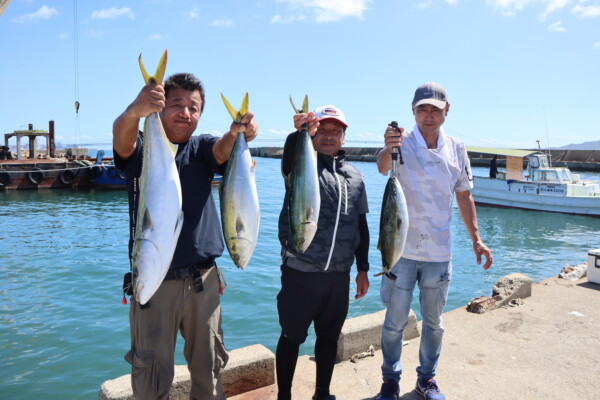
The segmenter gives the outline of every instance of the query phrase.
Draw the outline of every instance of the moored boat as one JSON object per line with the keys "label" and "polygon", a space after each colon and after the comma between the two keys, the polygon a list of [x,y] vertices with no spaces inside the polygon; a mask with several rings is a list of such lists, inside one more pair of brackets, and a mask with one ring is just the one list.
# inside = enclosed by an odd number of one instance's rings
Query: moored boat
{"label": "moored boat", "polygon": [[[579,175],[571,172],[567,167],[553,167],[548,155],[539,151],[533,151],[493,148],[469,147],[469,150],[486,154],[493,154],[506,157],[506,172],[499,172],[495,178],[474,176],[474,187],[471,192],[476,204],[512,208],[594,216],[600,218],[600,185],[595,181],[581,179]],[[524,158],[528,161],[524,172],[523,165]]]}

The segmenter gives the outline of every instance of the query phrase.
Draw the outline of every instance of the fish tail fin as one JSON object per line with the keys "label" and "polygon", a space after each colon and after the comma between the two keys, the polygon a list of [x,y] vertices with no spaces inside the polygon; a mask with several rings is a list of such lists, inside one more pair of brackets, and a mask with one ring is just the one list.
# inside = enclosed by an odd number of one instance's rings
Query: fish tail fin
{"label": "fish tail fin", "polygon": [[222,99],[225,106],[230,115],[235,123],[241,123],[242,118],[248,113],[248,93],[247,91],[243,99],[242,104],[239,111],[234,108],[222,93],[221,94]]}
{"label": "fish tail fin", "polygon": [[239,113],[241,117],[245,116],[248,112],[248,105],[249,101],[248,96],[248,92],[246,92],[242,102],[242,104],[240,108]]}
{"label": "fish tail fin", "polygon": [[308,101],[308,97],[306,94],[303,101],[303,107],[302,109],[303,113],[308,113],[309,104]]}
{"label": "fish tail fin", "polygon": [[141,52],[138,58],[138,62],[145,82],[147,84],[152,83],[156,83],[161,84],[163,81],[166,69],[168,54],[167,50],[165,50],[159,61],[156,71],[154,76],[149,76],[142,61],[142,57]]}

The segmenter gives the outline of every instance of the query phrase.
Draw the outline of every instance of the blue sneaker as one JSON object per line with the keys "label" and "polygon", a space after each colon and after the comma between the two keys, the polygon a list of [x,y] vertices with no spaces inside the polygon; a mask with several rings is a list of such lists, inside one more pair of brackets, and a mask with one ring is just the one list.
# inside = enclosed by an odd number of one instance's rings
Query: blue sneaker
{"label": "blue sneaker", "polygon": [[384,381],[381,387],[380,392],[375,398],[375,400],[399,400],[399,382],[393,379],[388,380]]}
{"label": "blue sneaker", "polygon": [[418,379],[417,381],[415,390],[427,400],[445,400],[446,398],[440,391],[434,379],[425,380],[423,379]]}

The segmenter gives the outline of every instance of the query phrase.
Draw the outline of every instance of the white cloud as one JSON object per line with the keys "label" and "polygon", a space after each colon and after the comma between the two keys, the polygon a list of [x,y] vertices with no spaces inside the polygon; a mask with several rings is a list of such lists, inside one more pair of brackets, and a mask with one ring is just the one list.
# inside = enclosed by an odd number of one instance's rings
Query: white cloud
{"label": "white cloud", "polygon": [[573,1],[571,0],[550,0],[549,3],[541,16],[541,20],[543,21],[549,14],[553,12],[561,9],[565,7],[570,3]]}
{"label": "white cloud", "polygon": [[234,25],[234,21],[229,19],[217,19],[219,20],[214,20],[208,24],[208,26],[217,27],[233,27]]}
{"label": "white cloud", "polygon": [[273,24],[276,23],[280,23],[284,24],[298,22],[302,21],[306,19],[305,15],[285,16],[278,14],[271,18],[271,19],[269,23]]}
{"label": "white cloud", "polygon": [[168,39],[169,36],[168,35],[156,34],[152,34],[149,36],[149,40],[163,40]]}
{"label": "white cloud", "polygon": [[[586,5],[590,0],[486,0],[486,5],[492,7],[500,12],[503,16],[511,16],[522,10],[526,7],[532,5],[540,5],[544,7],[544,11],[540,14],[540,18],[543,22],[549,14],[563,9],[571,4],[576,3],[571,10],[573,14],[574,14],[581,18],[600,17],[600,5]],[[454,0],[445,0],[449,2]]]}
{"label": "white cloud", "polygon": [[278,130],[273,128],[269,128],[268,130],[267,128],[267,132],[274,134],[274,135],[283,136],[285,135],[286,137],[289,133],[289,130]]}
{"label": "white cloud", "polygon": [[69,34],[65,33],[61,33],[59,36],[59,39],[67,39],[69,38]]}
{"label": "white cloud", "polygon": [[457,0],[444,0],[446,3],[454,5],[455,4],[457,4]]}
{"label": "white cloud", "polygon": [[573,7],[572,12],[578,16],[580,18],[585,18],[596,17],[600,16],[600,5],[592,6],[594,5],[583,6],[579,4],[577,4],[577,5]]}
{"label": "white cloud", "polygon": [[132,20],[136,17],[129,7],[123,7],[119,8],[113,7],[112,8],[95,11],[92,14],[92,19],[115,19],[122,16],[126,16]]}
{"label": "white cloud", "polygon": [[600,40],[599,42],[595,42],[593,46],[593,48],[598,49],[600,49]]}
{"label": "white cloud", "polygon": [[51,8],[45,5],[43,5],[39,10],[33,13],[23,15],[15,18],[11,21],[18,23],[23,23],[36,22],[40,20],[46,20],[60,13],[55,8]]}
{"label": "white cloud", "polygon": [[[354,17],[359,19],[363,19],[363,14],[367,9],[367,5],[373,0],[277,0],[277,2],[286,3],[292,8],[296,9],[305,10],[313,14],[316,21],[320,23],[334,22],[347,17]],[[270,21],[274,21],[275,17]],[[279,17],[282,19],[285,17]]]}
{"label": "white cloud", "polygon": [[183,14],[187,20],[194,20],[199,18],[200,15],[199,10],[200,12],[199,8],[196,7],[192,9],[192,10],[184,12]]}
{"label": "white cloud", "polygon": [[558,21],[553,23],[548,26],[548,30],[554,32],[566,32],[567,30],[562,25],[562,21]]}
{"label": "white cloud", "polygon": [[525,6],[539,0],[486,0],[486,5],[491,6],[496,9],[498,9],[502,15],[507,16],[512,16],[518,11],[522,10]]}
{"label": "white cloud", "polygon": [[417,7],[422,9],[429,8],[433,4],[432,0],[425,0],[427,1],[423,1],[419,3],[418,3]]}
{"label": "white cloud", "polygon": [[106,31],[98,30],[94,29],[90,29],[86,31],[85,30],[84,36],[90,38],[100,38],[105,36],[108,32]]}

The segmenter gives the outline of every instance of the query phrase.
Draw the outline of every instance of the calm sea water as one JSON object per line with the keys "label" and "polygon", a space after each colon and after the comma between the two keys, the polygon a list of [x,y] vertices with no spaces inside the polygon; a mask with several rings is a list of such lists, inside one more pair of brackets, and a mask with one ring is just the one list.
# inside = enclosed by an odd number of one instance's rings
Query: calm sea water
{"label": "calm sea water", "polygon": [[[96,399],[102,382],[129,373],[129,365],[122,359],[129,346],[128,307],[121,304],[121,277],[128,269],[127,249],[128,231],[127,202],[125,192],[49,190],[45,191],[12,191],[0,193],[0,348],[0,399]],[[494,253],[495,263],[488,272],[476,265],[469,237],[455,208],[453,228],[454,274],[446,311],[462,306],[473,297],[491,294],[491,287],[498,278],[512,272],[525,273],[537,281],[557,274],[562,266],[585,262],[588,249],[600,248],[600,219],[556,214],[493,208],[478,208],[481,235]],[[280,286],[280,248],[277,237],[277,220],[284,192],[279,160],[257,158],[257,180],[261,209],[261,224],[259,242],[254,255],[246,270],[235,269],[226,252],[219,263],[225,272],[230,286],[222,298],[225,342],[229,350],[260,342],[274,352],[279,334],[275,298]],[[371,235],[370,259],[372,267],[371,276],[380,270],[380,256],[376,248],[381,197],[387,178],[377,173],[375,163],[354,163],[365,175],[370,207],[368,219]],[[382,310],[378,292],[381,278],[371,278],[371,287],[367,297],[356,301],[351,293],[350,317]],[[303,354],[312,354],[314,339],[311,335],[301,350]],[[176,348],[176,363],[184,364],[181,340]],[[600,174],[584,173],[587,178],[600,179]],[[488,170],[475,168],[475,174],[486,175]]]}

